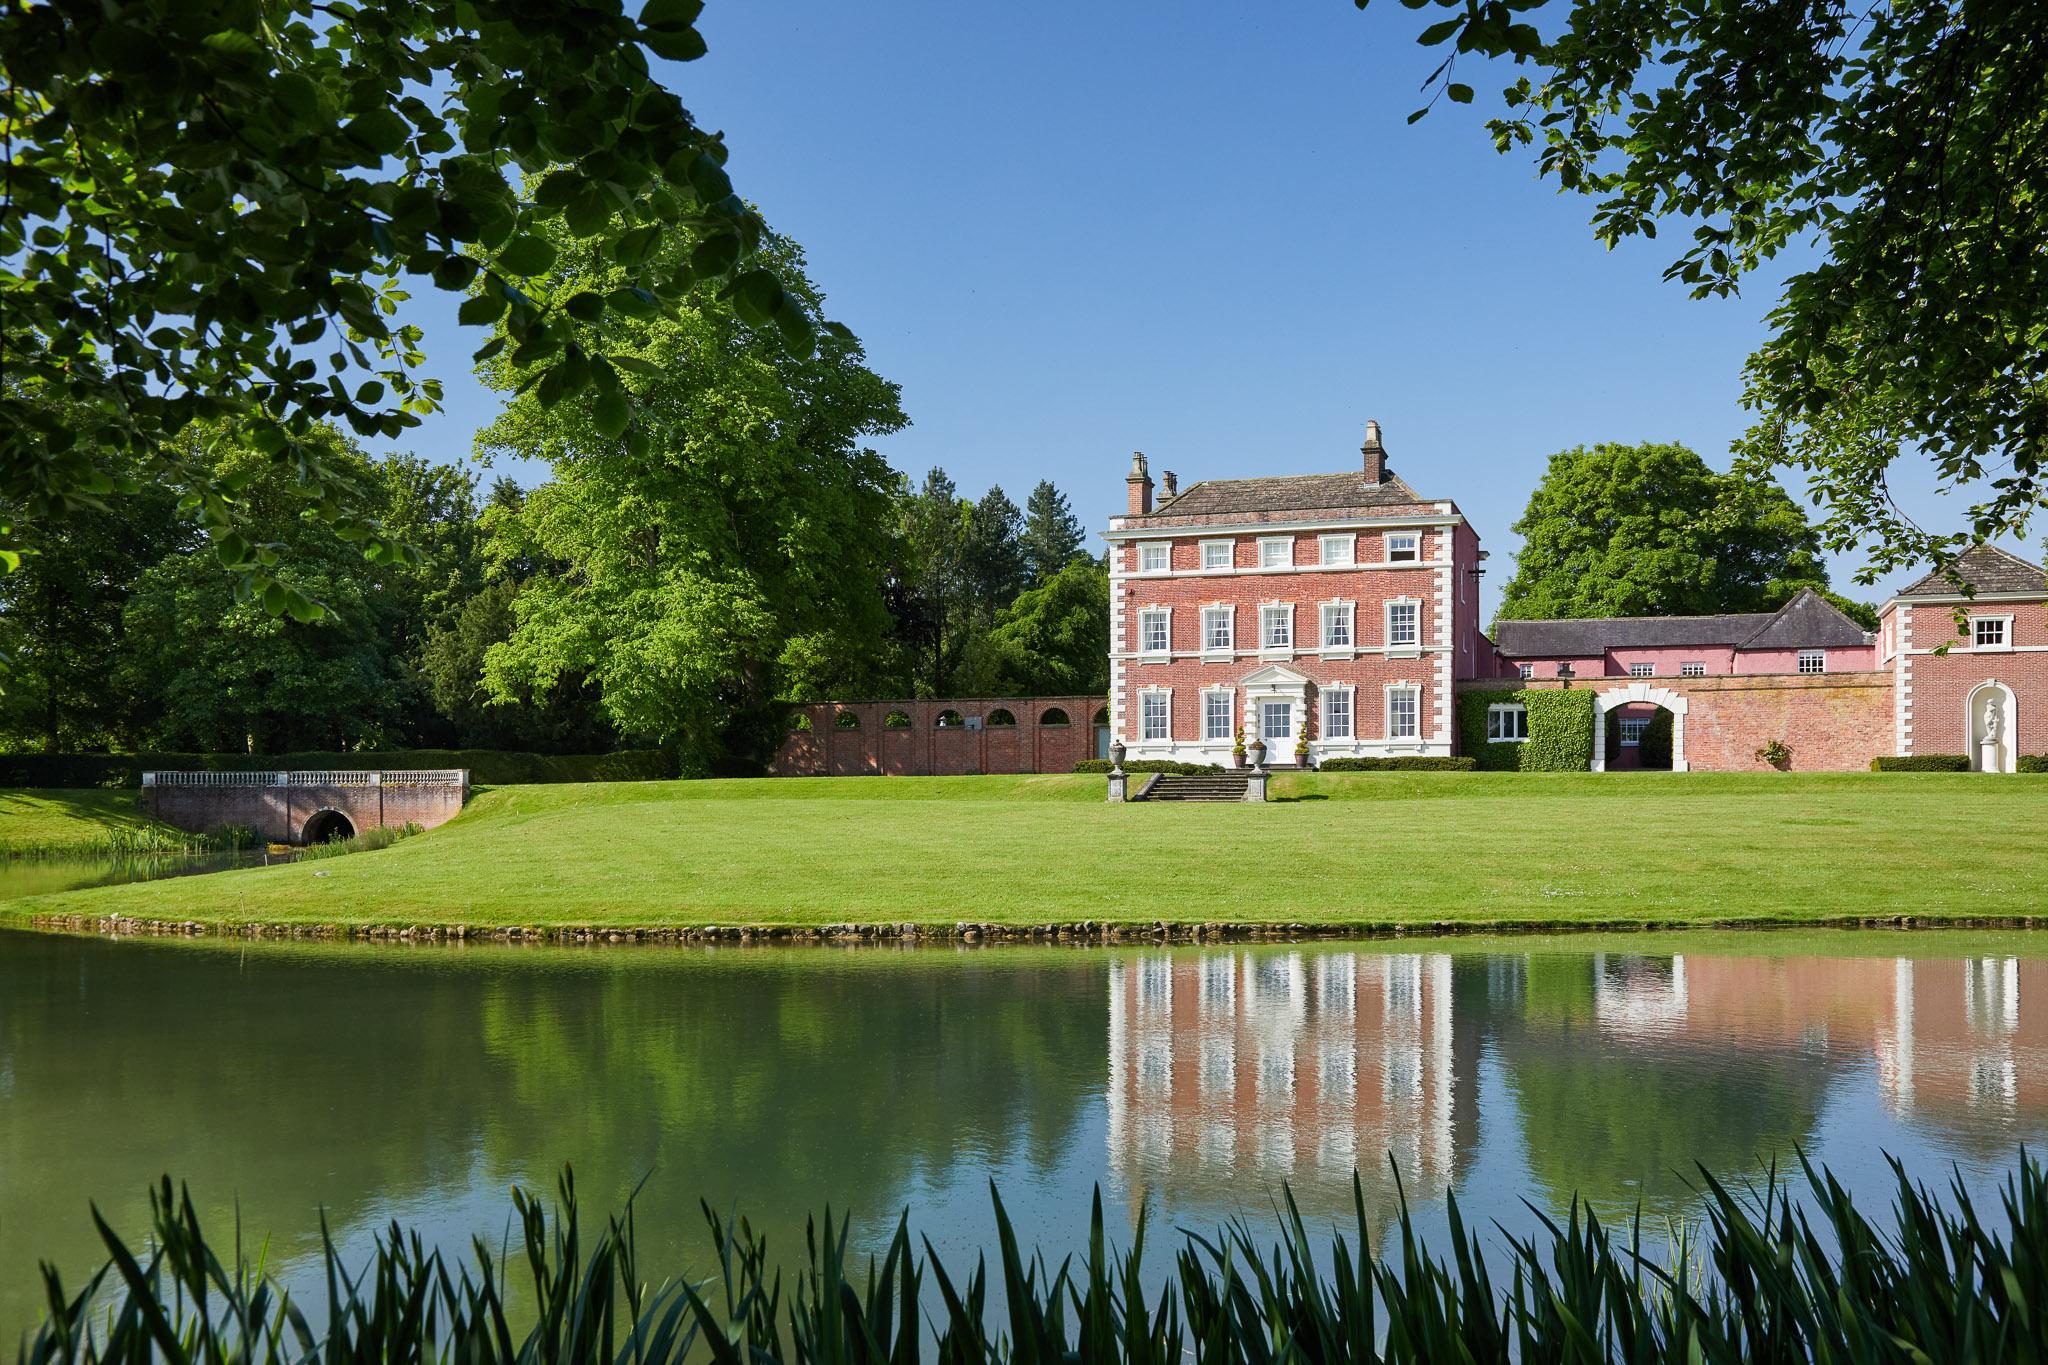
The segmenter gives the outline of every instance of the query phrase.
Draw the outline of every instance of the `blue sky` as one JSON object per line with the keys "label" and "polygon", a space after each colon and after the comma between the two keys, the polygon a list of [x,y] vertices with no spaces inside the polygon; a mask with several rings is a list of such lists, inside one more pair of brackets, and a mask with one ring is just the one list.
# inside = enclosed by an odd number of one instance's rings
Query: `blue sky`
{"label": "blue sky", "polygon": [[[1586,227],[1592,204],[1538,181],[1527,154],[1495,154],[1482,120],[1506,68],[1460,70],[1482,96],[1405,124],[1439,52],[1415,45],[1421,17],[1388,0],[1362,15],[1346,0],[1219,6],[1145,0],[1017,5],[711,0],[700,23],[710,55],[664,74],[704,125],[727,132],[735,184],[803,248],[832,315],[862,336],[875,369],[901,384],[911,428],[878,444],[892,464],[915,475],[942,464],[969,497],[998,482],[1019,502],[1041,476],[1055,480],[1092,528],[1120,509],[1130,452],[1140,449],[1183,481],[1349,468],[1368,416],[1382,421],[1392,465],[1426,496],[1455,498],[1493,552],[1488,611],[1511,568],[1514,521],[1551,451],[1586,441],[1680,440],[1722,468],[1743,420],[1739,368],[1762,335],[1776,282],[1760,280],[1739,300],[1695,301],[1659,278],[1676,242],[1604,250]],[[437,459],[461,460],[498,401],[471,380],[463,362],[482,336],[454,325],[454,300],[421,298],[413,307],[449,392],[448,411],[397,444]],[[1945,524],[1960,515],[1917,491],[1905,501]],[[1851,588],[1854,558],[1835,561],[1837,586]]]}

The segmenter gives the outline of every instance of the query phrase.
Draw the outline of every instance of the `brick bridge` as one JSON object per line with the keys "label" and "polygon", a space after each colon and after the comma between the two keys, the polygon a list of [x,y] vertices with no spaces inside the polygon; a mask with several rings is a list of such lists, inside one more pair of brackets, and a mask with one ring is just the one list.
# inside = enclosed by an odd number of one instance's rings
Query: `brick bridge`
{"label": "brick bridge", "polygon": [[181,829],[202,832],[229,827],[252,827],[267,841],[292,844],[320,843],[387,826],[401,827],[409,823],[430,829],[460,813],[469,788],[468,770],[334,771],[164,771],[143,773],[143,803],[151,817]]}

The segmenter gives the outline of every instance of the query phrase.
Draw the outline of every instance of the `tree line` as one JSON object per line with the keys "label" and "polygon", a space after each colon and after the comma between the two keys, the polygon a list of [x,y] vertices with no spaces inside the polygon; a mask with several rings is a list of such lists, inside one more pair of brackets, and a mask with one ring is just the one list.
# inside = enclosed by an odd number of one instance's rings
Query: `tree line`
{"label": "tree line", "polygon": [[[1107,688],[1107,578],[1064,494],[1041,480],[1020,509],[1000,486],[970,499],[938,468],[913,485],[861,442],[905,425],[896,387],[871,371],[850,334],[798,355],[713,296],[642,325],[633,345],[646,435],[630,440],[576,405],[544,405],[523,368],[508,361],[482,370],[509,402],[478,442],[485,456],[544,460],[552,474],[533,489],[406,454],[374,459],[332,426],[316,427],[305,443],[323,470],[317,485],[294,476],[232,423],[187,429],[177,456],[204,485],[232,490],[239,543],[223,551],[199,507],[136,467],[115,469],[130,491],[52,515],[0,500],[23,552],[18,568],[0,576],[0,649],[12,661],[0,700],[0,744],[12,749],[248,751],[456,746],[578,753],[636,744],[674,748],[686,773],[754,771],[780,744],[790,703],[839,696],[1093,693]],[[563,240],[563,293],[606,284],[615,267]],[[251,588],[242,565],[253,561],[317,613],[278,612]],[[794,245],[770,243],[784,278],[814,296]],[[366,554],[356,527],[367,525],[404,554]]]}

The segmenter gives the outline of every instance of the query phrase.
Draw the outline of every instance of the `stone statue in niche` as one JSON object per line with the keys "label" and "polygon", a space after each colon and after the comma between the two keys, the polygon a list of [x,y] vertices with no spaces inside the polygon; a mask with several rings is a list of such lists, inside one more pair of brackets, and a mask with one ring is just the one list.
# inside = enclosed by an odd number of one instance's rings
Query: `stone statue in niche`
{"label": "stone statue in niche", "polygon": [[2000,772],[2007,771],[2005,740],[2007,725],[2005,693],[1993,687],[1983,694],[1981,717],[1978,728],[1978,740],[1977,767],[1979,771]]}

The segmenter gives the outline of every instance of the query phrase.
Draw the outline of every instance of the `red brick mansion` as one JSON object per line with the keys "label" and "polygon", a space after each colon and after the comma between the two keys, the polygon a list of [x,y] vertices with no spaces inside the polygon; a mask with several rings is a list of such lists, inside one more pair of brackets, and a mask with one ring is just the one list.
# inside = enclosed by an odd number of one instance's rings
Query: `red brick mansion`
{"label": "red brick mansion", "polygon": [[1872,635],[1818,595],[1803,593],[1776,612],[1701,617],[1502,622],[1496,639],[1482,632],[1478,584],[1486,552],[1454,501],[1421,495],[1389,467],[1378,423],[1368,423],[1359,467],[1340,473],[1199,482],[1181,490],[1170,472],[1156,489],[1144,456],[1133,457],[1126,512],[1110,524],[1111,644],[1110,729],[1134,758],[1230,764],[1238,740],[1264,739],[1268,766],[1345,757],[1447,756],[1482,750],[1512,768],[1515,747],[1539,738],[1546,692],[1578,690],[1592,701],[1571,701],[1590,722],[1593,769],[1650,765],[1689,769],[1756,770],[1774,741],[1800,769],[1859,769],[1881,755],[1963,754],[1972,766],[2012,772],[2019,756],[2048,751],[2048,574],[1991,546],[1969,550],[1951,569],[1975,591],[1963,595],[1947,572],[1932,573],[1886,601]]}

